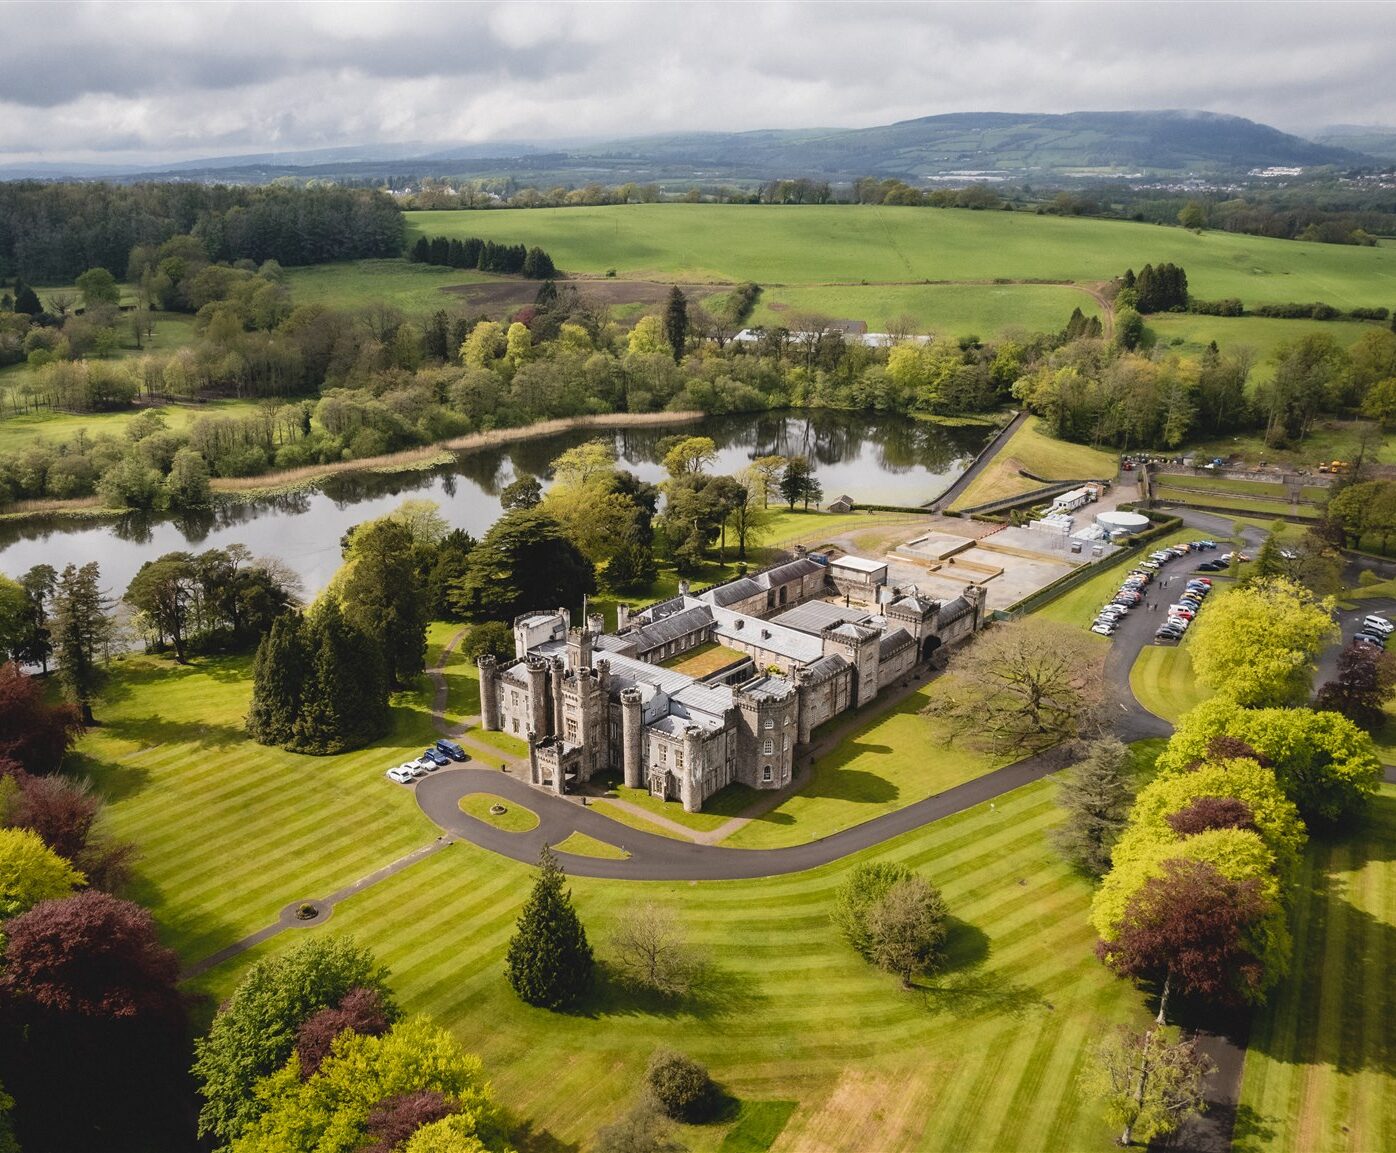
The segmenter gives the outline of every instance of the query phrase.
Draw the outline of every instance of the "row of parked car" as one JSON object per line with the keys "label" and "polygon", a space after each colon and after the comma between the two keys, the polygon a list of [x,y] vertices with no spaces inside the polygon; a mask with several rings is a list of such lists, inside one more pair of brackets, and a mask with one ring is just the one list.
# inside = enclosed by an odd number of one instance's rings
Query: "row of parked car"
{"label": "row of parked car", "polygon": [[1193,552],[1216,550],[1217,544],[1210,540],[1199,540],[1157,550],[1127,574],[1114,598],[1101,609],[1091,626],[1091,631],[1101,635],[1110,636],[1117,630],[1122,619],[1133,609],[1144,603],[1147,587],[1163,564]]}
{"label": "row of parked car", "polygon": [[464,762],[470,758],[458,743],[442,738],[426,749],[420,757],[413,761],[406,762],[388,770],[385,775],[390,779],[401,784],[408,784],[455,761]]}
{"label": "row of parked car", "polygon": [[1396,624],[1384,617],[1373,613],[1364,618],[1361,630],[1353,638],[1354,643],[1368,645],[1381,650],[1385,649],[1387,640],[1396,629]]}
{"label": "row of parked car", "polygon": [[1180,640],[1200,610],[1206,597],[1211,591],[1212,583],[1210,579],[1205,577],[1196,577],[1189,580],[1177,602],[1169,606],[1166,621],[1156,630],[1155,637],[1156,641],[1176,641]]}

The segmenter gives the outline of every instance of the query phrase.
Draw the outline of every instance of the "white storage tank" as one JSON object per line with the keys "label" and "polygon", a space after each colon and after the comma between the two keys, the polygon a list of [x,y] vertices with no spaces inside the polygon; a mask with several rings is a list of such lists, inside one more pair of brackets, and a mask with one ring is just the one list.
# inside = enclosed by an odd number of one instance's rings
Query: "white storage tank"
{"label": "white storage tank", "polygon": [[1140,514],[1124,511],[1107,511],[1096,514],[1096,523],[1112,535],[1139,533],[1151,527],[1150,519]]}

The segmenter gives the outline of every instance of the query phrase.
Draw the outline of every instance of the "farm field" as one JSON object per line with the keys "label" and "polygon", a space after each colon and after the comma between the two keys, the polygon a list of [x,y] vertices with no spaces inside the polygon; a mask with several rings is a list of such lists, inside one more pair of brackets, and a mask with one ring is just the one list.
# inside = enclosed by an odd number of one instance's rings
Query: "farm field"
{"label": "farm field", "polygon": [[1010,331],[1061,331],[1075,307],[1087,315],[1100,315],[1102,310],[1094,297],[1078,289],[1062,285],[990,284],[934,285],[902,285],[776,286],[764,290],[749,322],[757,325],[794,327],[801,313],[866,322],[871,331],[885,331],[893,318],[911,316],[920,330],[951,339],[973,334],[990,340]]}
{"label": "farm field", "polygon": [[424,317],[437,310],[451,307],[451,297],[440,290],[449,286],[492,282],[499,279],[484,273],[412,263],[404,259],[372,259],[285,269],[286,280],[294,305],[313,304],[353,309],[383,302],[415,316]]}
{"label": "farm field", "polygon": [[[502,1102],[532,1122],[535,1149],[582,1146],[632,1103],[645,1062],[655,1045],[672,1045],[707,1063],[726,1091],[743,1103],[736,1124],[753,1111],[789,1114],[773,1149],[1109,1150],[1112,1136],[1076,1078],[1092,1041],[1113,1021],[1143,1021],[1142,997],[1096,962],[1086,918],[1090,886],[1063,866],[1044,836],[1058,817],[1045,781],[888,844],[866,855],[806,873],[751,882],[676,884],[568,880],[592,943],[605,962],[609,930],[637,900],[671,907],[692,943],[710,960],[692,999],[675,1007],[628,995],[609,979],[574,1013],[556,1014],[523,1006],[503,981],[503,951],[527,890],[530,869],[459,843],[343,903],[323,931],[352,934],[388,964],[403,1009],[430,1013],[480,1056]],[[854,860],[895,860],[920,870],[941,887],[955,917],[949,970],[910,994],[863,962],[839,940],[828,919],[832,895]],[[284,935],[200,980],[214,996],[225,996],[250,961],[300,939]],[[717,1151],[731,1125],[681,1128],[681,1144],[694,1151]],[[993,1109],[974,1106],[988,1094],[1001,1103]]]}
{"label": "farm field", "polygon": [[1297,945],[1291,976],[1253,1020],[1244,1072],[1235,1148],[1240,1153],[1274,1150],[1323,1150],[1327,1153],[1359,1153],[1396,1147],[1396,1066],[1392,1061],[1396,1008],[1389,968],[1396,953],[1396,887],[1391,850],[1396,841],[1396,787],[1384,785],[1361,828],[1338,839],[1312,841],[1300,877],[1292,927]]}
{"label": "farm field", "polygon": [[1103,479],[1115,477],[1119,469],[1119,459],[1114,453],[1055,439],[1043,430],[1041,420],[1036,416],[1028,418],[1001,448],[991,462],[969,485],[952,504],[951,510],[970,508],[990,501],[1031,491],[1042,484],[1019,474],[1019,469],[1024,469],[1048,480]]}
{"label": "farm field", "polygon": [[1154,336],[1155,348],[1164,348],[1187,355],[1200,353],[1214,340],[1223,351],[1246,346],[1253,350],[1256,357],[1250,380],[1251,387],[1273,377],[1272,357],[1281,345],[1314,334],[1331,336],[1340,346],[1348,347],[1366,331],[1379,326],[1357,321],[1325,321],[1284,319],[1260,317],[1221,317],[1168,313],[1147,317],[1146,330]]}
{"label": "farm field", "polygon": [[408,245],[419,235],[477,236],[502,242],[542,245],[566,272],[600,275],[613,268],[622,277],[673,277],[695,282],[751,279],[767,287],[868,280],[901,283],[924,281],[1055,280],[1096,283],[1147,263],[1175,262],[1187,270],[1191,292],[1202,298],[1237,297],[1246,303],[1322,300],[1340,308],[1389,304],[1396,287],[1396,249],[1310,244],[1217,232],[1194,233],[1174,227],[1007,212],[849,206],[631,205],[589,208],[416,212],[407,215]]}

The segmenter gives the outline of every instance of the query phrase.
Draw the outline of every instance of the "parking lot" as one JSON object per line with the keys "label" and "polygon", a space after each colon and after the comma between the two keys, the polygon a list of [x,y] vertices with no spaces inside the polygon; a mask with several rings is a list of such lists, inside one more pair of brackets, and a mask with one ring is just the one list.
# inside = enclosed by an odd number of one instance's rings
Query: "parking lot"
{"label": "parking lot", "polygon": [[1138,647],[1151,640],[1155,643],[1177,643],[1202,609],[1211,590],[1211,573],[1227,571],[1232,565],[1232,553],[1218,553],[1216,543],[1210,539],[1200,538],[1192,542],[1165,547],[1140,560],[1125,576],[1114,597],[1102,607],[1091,624],[1091,631],[1114,638],[1123,637]]}
{"label": "parking lot", "polygon": [[466,762],[471,758],[457,742],[442,738],[430,746],[417,758],[388,769],[385,774],[391,781],[406,785],[412,784],[438,769],[449,766],[454,762]]}

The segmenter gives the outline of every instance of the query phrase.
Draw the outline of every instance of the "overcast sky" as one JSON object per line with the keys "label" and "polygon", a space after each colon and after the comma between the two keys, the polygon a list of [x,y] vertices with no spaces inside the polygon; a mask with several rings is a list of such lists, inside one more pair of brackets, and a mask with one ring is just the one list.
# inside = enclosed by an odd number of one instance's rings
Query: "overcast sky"
{"label": "overcast sky", "polygon": [[1396,124],[1396,2],[1354,3],[729,3],[294,4],[5,3],[0,15],[0,160],[157,162],[225,154],[367,144],[622,136],[679,130],[872,125],[942,112],[1192,108],[1239,114],[1302,133],[1333,123]]}

